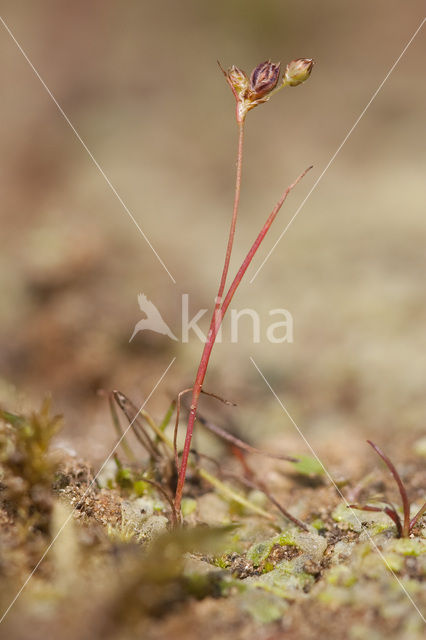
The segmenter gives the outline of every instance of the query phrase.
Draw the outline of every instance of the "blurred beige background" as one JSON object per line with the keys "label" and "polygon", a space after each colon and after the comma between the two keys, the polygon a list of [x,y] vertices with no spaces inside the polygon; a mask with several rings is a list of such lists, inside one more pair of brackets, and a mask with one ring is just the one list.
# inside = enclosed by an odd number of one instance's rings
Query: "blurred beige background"
{"label": "blurred beige background", "polygon": [[[184,345],[146,331],[127,343],[140,316],[136,296],[141,290],[152,299],[174,331],[180,333],[180,294],[189,293],[191,309],[211,306],[221,270],[233,196],[236,136],[233,99],[215,61],[249,70],[268,57],[285,65],[292,57],[315,57],[316,65],[308,83],[283,92],[248,116],[241,208],[233,265],[235,269],[284,187],[311,162],[315,167],[288,200],[248,275],[252,276],[421,22],[423,3],[382,0],[371,2],[244,0],[136,2],[40,0],[2,1],[1,15],[176,280],[174,284],[136,228],[5,29],[0,26],[2,239],[0,259],[1,401],[11,407],[38,405],[45,394],[51,392],[55,409],[66,414],[64,438],[80,452],[101,458],[113,437],[105,401],[96,391],[118,387],[139,403],[147,396],[174,355],[175,363],[148,406],[157,417],[162,415],[170,397],[193,380],[202,346],[196,338]],[[252,356],[312,443],[338,460],[350,439],[352,451],[365,452],[365,435],[395,448],[418,437],[425,425],[426,342],[424,173],[425,33],[422,29],[252,285],[246,280],[235,300],[235,308],[254,307],[265,319],[269,309],[285,307],[292,313],[295,325],[293,345],[251,344],[248,331],[236,346],[227,342],[217,346],[205,387],[239,402],[231,417],[240,430],[256,440],[283,433],[294,450],[305,449],[302,441],[250,362]],[[231,410],[219,407],[222,424],[227,424]]]}

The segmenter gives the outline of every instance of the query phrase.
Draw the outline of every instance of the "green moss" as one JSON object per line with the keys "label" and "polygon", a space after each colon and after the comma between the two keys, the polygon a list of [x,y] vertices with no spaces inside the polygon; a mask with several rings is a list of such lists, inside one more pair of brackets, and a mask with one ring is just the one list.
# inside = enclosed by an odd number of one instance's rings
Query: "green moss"
{"label": "green moss", "polygon": [[266,561],[265,561],[262,569],[262,573],[268,573],[274,569],[275,567],[273,563]]}
{"label": "green moss", "polygon": [[254,544],[247,552],[247,560],[251,562],[255,567],[259,566],[262,562],[266,560],[270,553],[273,545],[274,544],[271,539],[264,542]]}
{"label": "green moss", "polygon": [[297,546],[295,540],[292,535],[286,532],[284,532],[271,538],[251,546],[247,552],[247,559],[256,567],[262,564],[269,556],[274,545],[287,546]]}
{"label": "green moss", "polygon": [[4,488],[3,498],[7,499],[9,511],[22,523],[23,536],[29,535],[36,530],[49,533],[52,504],[51,490],[56,470],[57,464],[49,454],[50,442],[61,426],[62,420],[60,416],[50,416],[50,401],[45,399],[39,412],[34,412],[29,415],[16,415],[0,409],[0,462],[2,481]]}
{"label": "green moss", "polygon": [[386,514],[381,512],[364,512],[360,510],[355,511],[347,507],[345,503],[342,502],[336,507],[332,513],[332,518],[337,522],[345,524],[347,528],[356,531],[361,531],[365,522],[368,526],[370,535],[376,535],[392,527],[393,526],[392,522]]}
{"label": "green moss", "polygon": [[296,540],[295,539],[291,533],[287,532],[282,532],[277,536],[276,543],[274,540],[274,544],[277,543],[281,545],[282,546],[297,546]]}
{"label": "green moss", "polygon": [[226,554],[222,556],[216,557],[214,560],[214,566],[218,567],[222,569],[227,569],[229,565],[229,559],[228,561]]}
{"label": "green moss", "polygon": [[418,556],[426,553],[426,540],[419,538],[401,538],[393,541],[392,548],[395,552],[399,553],[405,556]]}
{"label": "green moss", "polygon": [[301,593],[308,589],[314,584],[314,577],[303,570],[303,563],[300,562],[299,558],[294,558],[296,559],[284,561],[279,564],[271,571],[257,578],[252,580],[251,585],[270,591],[283,598],[293,598],[296,593]]}
{"label": "green moss", "polygon": [[395,525],[392,523],[390,519],[385,520],[387,521],[371,523],[373,524],[369,527],[369,531],[370,535],[374,536],[379,534],[387,530],[392,528],[396,529]]}
{"label": "green moss", "polygon": [[311,522],[311,526],[317,530],[318,531],[325,529],[325,523],[320,519],[318,518]]}

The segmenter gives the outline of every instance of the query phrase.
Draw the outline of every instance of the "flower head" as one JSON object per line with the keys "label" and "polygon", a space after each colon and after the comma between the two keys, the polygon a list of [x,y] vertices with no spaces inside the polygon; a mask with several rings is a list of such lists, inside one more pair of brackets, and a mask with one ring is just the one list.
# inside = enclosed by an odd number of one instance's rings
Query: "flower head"
{"label": "flower head", "polygon": [[287,65],[281,84],[277,87],[280,74],[280,63],[273,63],[269,60],[261,63],[254,68],[249,79],[244,71],[235,66],[233,66],[226,71],[219,65],[233,93],[237,103],[236,107],[237,119],[239,123],[243,122],[248,111],[252,109],[258,105],[268,101],[273,93],[286,86],[295,86],[305,81],[310,75],[313,65],[313,59],[302,58],[294,60]]}

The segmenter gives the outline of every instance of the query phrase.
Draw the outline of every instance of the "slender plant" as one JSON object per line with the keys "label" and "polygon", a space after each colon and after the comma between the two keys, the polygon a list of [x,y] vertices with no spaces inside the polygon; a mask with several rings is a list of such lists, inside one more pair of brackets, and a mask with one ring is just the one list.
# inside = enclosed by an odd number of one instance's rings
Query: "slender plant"
{"label": "slender plant", "polygon": [[192,396],[185,440],[181,461],[178,471],[178,479],[175,497],[175,508],[179,513],[191,445],[192,436],[197,413],[198,404],[211,354],[222,321],[236,290],[253,258],[289,193],[304,176],[311,167],[305,170],[284,192],[267,219],[233,280],[226,294],[225,290],[232,251],[239,208],[243,158],[244,132],[246,116],[249,111],[257,106],[266,102],[277,92],[287,86],[296,86],[303,83],[310,75],[314,64],[312,59],[301,58],[292,61],[287,65],[280,83],[280,63],[274,64],[270,60],[257,65],[248,78],[245,72],[233,66],[226,71],[219,65],[235,98],[236,104],[236,119],[238,130],[237,168],[233,210],[224,263],[207,338],[193,387],[185,392],[192,391]]}
{"label": "slender plant", "polygon": [[413,518],[410,519],[410,504],[406,490],[401,478],[396,468],[387,455],[383,453],[380,448],[368,439],[367,442],[384,461],[392,475],[398,487],[402,502],[403,517],[402,521],[394,505],[387,502],[385,507],[381,507],[366,505],[361,506],[354,504],[349,505],[351,508],[365,511],[376,512],[383,512],[390,517],[396,526],[398,537],[408,537],[419,520],[426,511],[426,503],[420,508]]}

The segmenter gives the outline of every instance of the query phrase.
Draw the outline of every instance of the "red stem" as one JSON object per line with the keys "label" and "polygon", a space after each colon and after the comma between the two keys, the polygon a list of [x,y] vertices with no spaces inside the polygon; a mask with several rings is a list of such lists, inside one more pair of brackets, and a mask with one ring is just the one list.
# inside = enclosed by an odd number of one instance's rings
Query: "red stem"
{"label": "red stem", "polygon": [[236,291],[255,254],[267,233],[290,192],[313,166],[310,166],[288,187],[286,189],[270,215],[261,230],[249,251],[231,285],[225,297],[224,301],[220,310],[221,318],[222,319]]}
{"label": "red stem", "polygon": [[183,488],[185,480],[187,464],[198,402],[205,376],[211,352],[221,321],[220,307],[228,273],[234,239],[240,199],[242,170],[244,134],[244,126],[245,120],[239,120],[237,111],[237,120],[239,133],[237,159],[237,166],[234,201],[233,212],[224,263],[221,278],[208,334],[193,388],[191,405],[181,464],[179,471],[178,480],[175,498],[175,508],[179,512],[181,501]]}
{"label": "red stem", "polygon": [[371,441],[367,439],[367,442],[376,452],[382,459],[388,467],[396,482],[402,499],[404,519],[403,524],[403,537],[408,537],[410,532],[410,507],[408,498],[407,493],[404,486],[400,476],[398,472],[393,464],[389,458]]}
{"label": "red stem", "polygon": [[[191,442],[201,388],[205,377],[208,364],[215,340],[224,316],[235,293],[242,279],[254,256],[290,192],[306,174],[313,167],[308,167],[284,192],[266,221],[244,260],[231,285],[220,308],[216,303],[206,343],[204,349],[194,385],[186,435],[179,474],[175,498],[175,508],[179,512],[181,501],[183,488],[185,480],[188,457],[190,452]],[[224,263],[229,266],[229,261]]]}
{"label": "red stem", "polygon": [[[222,297],[226,282],[234,239],[239,206],[241,188],[242,166],[244,135],[244,120],[238,123],[239,133],[237,160],[237,169],[235,189],[234,204],[230,230],[224,264],[220,283],[215,305],[215,313],[220,306]],[[212,321],[216,318],[214,313]]]}
{"label": "red stem", "polygon": [[385,507],[383,510],[393,521],[395,523],[397,530],[397,537],[401,538],[402,536],[403,538],[403,530],[401,525],[401,521],[398,514],[395,509],[396,508]]}
{"label": "red stem", "polygon": [[422,516],[426,511],[426,503],[424,503],[417,513],[412,519],[410,523],[410,532]]}
{"label": "red stem", "polygon": [[352,509],[355,509],[364,511],[375,512],[383,512],[390,517],[395,524],[397,529],[397,534],[398,538],[403,537],[403,532],[400,518],[395,509],[392,505],[384,507],[375,507],[367,505],[363,506],[359,506],[354,504],[347,505]]}

